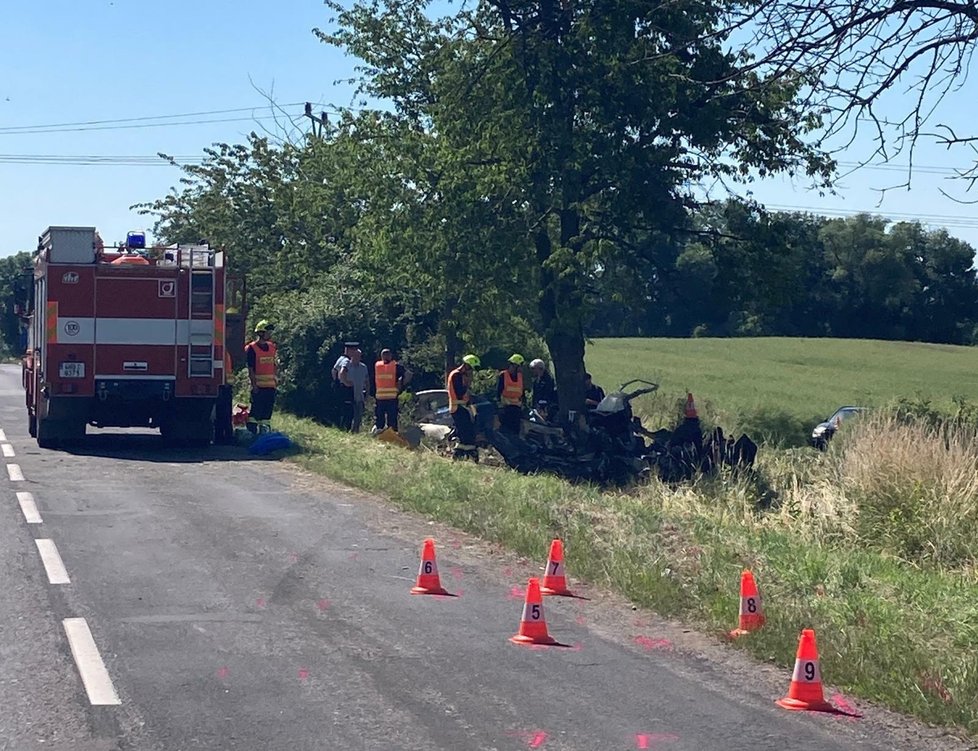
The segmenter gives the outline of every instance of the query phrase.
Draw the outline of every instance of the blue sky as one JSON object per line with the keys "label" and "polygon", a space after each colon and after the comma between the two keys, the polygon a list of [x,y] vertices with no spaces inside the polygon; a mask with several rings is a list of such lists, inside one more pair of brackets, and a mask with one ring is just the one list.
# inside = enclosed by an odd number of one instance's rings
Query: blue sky
{"label": "blue sky", "polygon": [[[256,125],[250,117],[269,117],[268,101],[254,87],[273,92],[278,103],[351,103],[351,88],[333,83],[351,74],[353,62],[317,40],[310,31],[316,26],[328,27],[329,11],[317,0],[284,0],[245,3],[226,0],[170,0],[164,4],[139,0],[7,0],[3,12],[3,40],[0,51],[0,255],[33,248],[38,234],[48,225],[95,225],[109,242],[151,222],[129,211],[129,205],[161,197],[181,177],[178,169],[162,166],[73,166],[11,162],[10,156],[151,156],[160,151],[179,156],[199,156],[203,147],[218,141],[240,142]],[[818,196],[803,183],[778,178],[749,186],[755,198],[775,208],[801,208],[838,215],[864,209],[901,219],[918,218],[934,225],[947,224],[950,232],[978,247],[978,220],[971,208],[940,195],[941,187],[967,199],[961,187],[947,181],[951,169],[968,164],[968,155],[925,143],[919,151],[912,189],[890,191],[881,198],[878,190],[904,181],[905,156],[884,167],[862,170],[842,180],[836,196]],[[241,112],[179,118],[172,121],[237,119],[241,121],[143,127],[161,120],[115,124],[140,127],[106,130],[65,130],[30,134],[9,130],[29,126],[176,115],[253,107]],[[969,84],[938,112],[937,121],[955,123],[968,130],[966,103],[978,99],[978,84]],[[838,159],[852,163],[869,157],[870,139],[862,137]]]}

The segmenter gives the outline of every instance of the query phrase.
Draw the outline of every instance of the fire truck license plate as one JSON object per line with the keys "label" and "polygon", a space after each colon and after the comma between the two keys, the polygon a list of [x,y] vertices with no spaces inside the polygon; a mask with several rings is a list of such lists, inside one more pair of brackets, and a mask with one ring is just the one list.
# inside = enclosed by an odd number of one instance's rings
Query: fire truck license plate
{"label": "fire truck license plate", "polygon": [[64,362],[60,364],[60,378],[85,378],[85,364],[80,362]]}

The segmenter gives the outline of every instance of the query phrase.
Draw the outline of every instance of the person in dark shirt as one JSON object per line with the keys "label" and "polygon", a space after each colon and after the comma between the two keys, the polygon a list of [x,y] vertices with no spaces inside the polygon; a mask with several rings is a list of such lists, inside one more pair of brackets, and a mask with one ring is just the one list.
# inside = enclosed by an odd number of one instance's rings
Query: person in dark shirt
{"label": "person in dark shirt", "polygon": [[471,458],[478,462],[479,455],[476,443],[476,428],[474,420],[477,411],[471,400],[470,387],[474,370],[482,366],[480,360],[476,355],[468,354],[462,358],[462,363],[448,375],[446,386],[449,396],[449,407],[453,422],[457,443],[453,453],[453,459]]}
{"label": "person in dark shirt", "polygon": [[547,420],[557,416],[558,409],[558,396],[555,382],[552,375],[547,371],[545,363],[539,359],[534,359],[529,366],[534,377],[531,406]]}
{"label": "person in dark shirt", "polygon": [[584,376],[585,384],[585,401],[586,405],[589,410],[595,409],[598,405],[606,396],[603,389],[593,383],[591,374],[585,372]]}

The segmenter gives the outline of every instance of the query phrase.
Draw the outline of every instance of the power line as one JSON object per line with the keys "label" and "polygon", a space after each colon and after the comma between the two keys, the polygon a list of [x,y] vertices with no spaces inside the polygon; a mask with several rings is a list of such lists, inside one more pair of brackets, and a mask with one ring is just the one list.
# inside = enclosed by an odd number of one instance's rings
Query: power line
{"label": "power line", "polygon": [[[13,126],[0,126],[0,132],[10,132],[14,131],[65,128],[70,128],[79,126],[110,125],[170,119],[177,119],[193,117],[205,117],[215,115],[245,112],[253,112],[261,108],[261,106],[248,107],[175,114],[145,116],[130,118],[115,118],[104,120],[96,120],[49,124],[44,124]],[[290,107],[303,106],[303,102],[280,104],[275,106],[280,109],[285,109]]]}
{"label": "power line", "polygon": [[279,119],[272,115],[262,116],[231,118],[207,119],[185,121],[144,123],[124,125],[105,125],[43,130],[24,130],[13,132],[0,132],[0,136],[15,135],[27,135],[56,134],[74,132],[124,130],[182,126],[242,122],[260,122]]}
{"label": "power line", "polygon": [[[238,108],[205,112],[150,116],[105,120],[97,120],[55,124],[23,126],[0,126],[0,135],[36,135],[48,133],[60,133],[94,131],[135,129],[238,122],[275,120],[284,117],[302,117],[302,112],[285,112],[287,108],[305,106],[304,102],[275,105],[278,114],[256,115],[249,117],[215,118],[209,116],[242,112],[255,112],[262,107]],[[316,105],[317,108],[332,113],[342,114],[345,110]],[[168,119],[169,122],[150,122]],[[188,120],[181,120],[181,118],[199,118]]]}
{"label": "power line", "polygon": [[766,209],[775,211],[817,214],[842,217],[864,214],[879,216],[897,221],[918,221],[924,224],[930,224],[967,229],[978,229],[978,217],[972,217],[960,215],[923,214],[917,213],[895,212],[886,212],[870,210],[831,208],[818,208],[787,205],[765,204]]}
{"label": "power line", "polygon": [[879,164],[841,161],[837,162],[838,166],[850,169],[854,171],[861,169],[918,174],[944,174],[954,176],[959,176],[964,169],[934,165],[916,165],[911,166],[906,164]]}
{"label": "power line", "polygon": [[171,166],[171,161],[178,165],[199,165],[204,163],[204,158],[198,155],[190,156],[169,156],[165,159],[157,155],[58,155],[36,154],[0,154],[0,164],[46,165],[91,166]]}

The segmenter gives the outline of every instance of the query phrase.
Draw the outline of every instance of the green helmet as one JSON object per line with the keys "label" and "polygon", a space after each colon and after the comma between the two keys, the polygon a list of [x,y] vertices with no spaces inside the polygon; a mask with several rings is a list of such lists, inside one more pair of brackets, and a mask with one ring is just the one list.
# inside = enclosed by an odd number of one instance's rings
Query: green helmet
{"label": "green helmet", "polygon": [[463,356],[462,360],[463,362],[473,368],[477,368],[481,367],[481,362],[478,356],[471,354]]}
{"label": "green helmet", "polygon": [[256,324],[255,328],[255,332],[266,331],[271,328],[271,324],[267,319],[262,319]]}
{"label": "green helmet", "polygon": [[525,361],[524,357],[521,354],[515,353],[508,360],[509,363],[517,365],[522,365]]}

